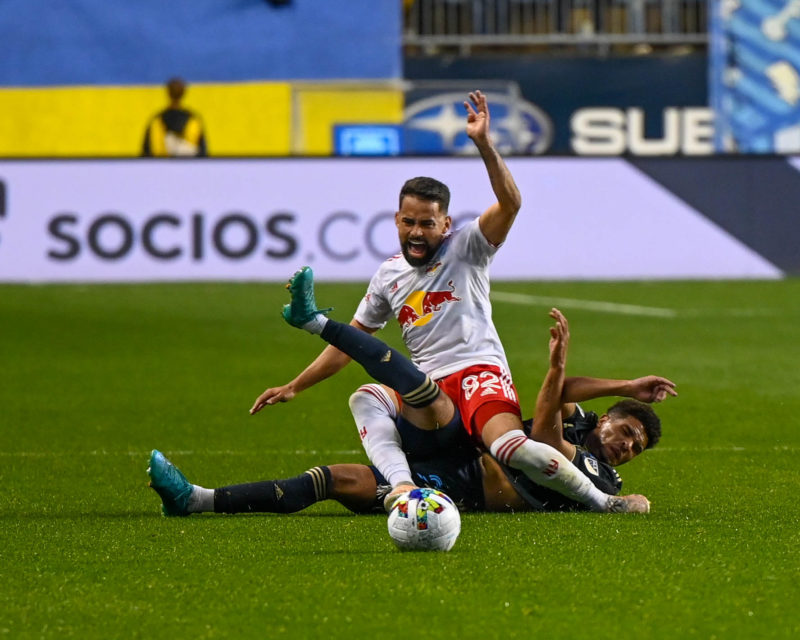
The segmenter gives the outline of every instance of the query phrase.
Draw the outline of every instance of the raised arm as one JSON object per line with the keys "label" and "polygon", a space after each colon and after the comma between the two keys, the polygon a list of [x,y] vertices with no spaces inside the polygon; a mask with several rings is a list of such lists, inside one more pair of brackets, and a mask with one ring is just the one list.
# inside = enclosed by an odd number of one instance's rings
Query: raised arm
{"label": "raised arm", "polygon": [[531,434],[532,439],[548,444],[558,450],[570,460],[574,459],[575,447],[564,439],[561,414],[563,387],[565,379],[566,359],[569,340],[569,327],[566,319],[558,309],[552,309],[549,315],[557,321],[550,331],[550,365],[537,397]]}
{"label": "raised arm", "polygon": [[[335,374],[347,365],[352,359],[334,347],[328,345],[311,364],[289,383],[282,386],[267,389],[258,397],[250,410],[250,414],[255,414],[266,406],[289,401],[298,393]],[[353,318],[350,324],[370,334],[376,330],[367,327]]]}
{"label": "raised arm", "polygon": [[486,96],[479,91],[468,94],[472,103],[464,101],[468,113],[466,132],[476,146],[486,167],[497,202],[491,206],[481,215],[479,223],[482,233],[491,244],[500,245],[505,239],[521,206],[521,195],[509,170],[490,139],[490,115]]}

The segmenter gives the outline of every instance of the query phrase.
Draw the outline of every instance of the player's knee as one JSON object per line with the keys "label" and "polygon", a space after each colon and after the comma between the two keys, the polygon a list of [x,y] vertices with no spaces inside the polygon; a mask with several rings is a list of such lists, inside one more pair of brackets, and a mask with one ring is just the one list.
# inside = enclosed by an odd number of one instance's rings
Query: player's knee
{"label": "player's knee", "polygon": [[496,440],[512,432],[518,432],[524,435],[521,422],[517,416],[510,413],[505,412],[487,416],[476,416],[475,422],[485,446],[490,449]]}
{"label": "player's knee", "polygon": [[349,400],[349,405],[351,412],[355,414],[356,411],[368,409],[374,412],[394,418],[396,414],[396,410],[395,401],[380,384],[373,383],[363,385],[350,395]]}
{"label": "player's knee", "polygon": [[370,396],[363,386],[350,395],[348,402],[351,412],[354,412],[365,404],[368,404]]}

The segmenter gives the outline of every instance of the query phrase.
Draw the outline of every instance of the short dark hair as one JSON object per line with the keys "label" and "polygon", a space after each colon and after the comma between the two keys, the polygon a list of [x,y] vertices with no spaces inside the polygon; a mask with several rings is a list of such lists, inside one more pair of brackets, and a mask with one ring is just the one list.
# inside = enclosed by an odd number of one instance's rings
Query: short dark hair
{"label": "short dark hair", "polygon": [[626,399],[618,402],[612,406],[607,410],[607,414],[611,417],[623,417],[630,416],[640,421],[643,425],[647,435],[648,442],[646,449],[654,447],[660,439],[661,435],[661,421],[651,406],[633,399]]}
{"label": "short dark hair", "polygon": [[450,200],[450,192],[448,187],[443,183],[433,178],[427,177],[416,177],[406,181],[400,191],[399,202],[401,208],[403,199],[407,195],[413,196],[426,201],[438,203],[441,212],[447,213]]}

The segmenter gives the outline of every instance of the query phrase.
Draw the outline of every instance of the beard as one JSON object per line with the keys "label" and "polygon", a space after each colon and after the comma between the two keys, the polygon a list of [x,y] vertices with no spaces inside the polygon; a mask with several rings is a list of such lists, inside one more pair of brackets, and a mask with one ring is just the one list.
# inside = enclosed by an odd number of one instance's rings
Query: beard
{"label": "beard", "polygon": [[409,264],[414,267],[418,267],[423,266],[429,263],[438,249],[439,245],[432,247],[424,240],[419,240],[414,244],[425,244],[425,249],[424,254],[420,256],[410,254],[410,241],[407,240],[401,244],[401,250],[404,257]]}

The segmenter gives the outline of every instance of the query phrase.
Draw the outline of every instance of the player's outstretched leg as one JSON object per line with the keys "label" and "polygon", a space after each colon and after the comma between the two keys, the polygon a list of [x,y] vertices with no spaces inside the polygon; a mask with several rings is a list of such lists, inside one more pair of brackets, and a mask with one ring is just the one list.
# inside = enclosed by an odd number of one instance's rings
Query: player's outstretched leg
{"label": "player's outstretched leg", "polygon": [[324,340],[355,360],[376,380],[392,388],[401,394],[405,403],[412,407],[423,408],[433,403],[439,395],[439,388],[430,378],[416,367],[411,360],[373,336],[350,325],[324,317],[331,309],[317,310],[313,289],[313,273],[310,267],[304,267],[293,275],[287,286],[291,296],[291,303],[284,306],[282,314],[289,324],[319,335]]}
{"label": "player's outstretched leg", "polygon": [[549,445],[529,439],[523,431],[512,429],[494,440],[489,447],[493,457],[503,464],[522,471],[537,484],[545,486],[589,507],[593,511],[611,513],[649,513],[649,503],[645,497],[640,495],[612,496],[605,493],[598,488],[561,453]]}
{"label": "player's outstretched leg", "polygon": [[189,506],[189,500],[192,493],[193,487],[177,467],[175,467],[159,450],[152,450],[149,466],[147,472],[151,480],[149,486],[155,490],[162,499],[162,511],[165,516],[186,516],[190,515]]}
{"label": "player's outstretched leg", "polygon": [[314,293],[313,280],[313,272],[310,267],[304,266],[291,277],[286,286],[291,295],[291,302],[283,307],[282,314],[287,323],[295,327],[304,329],[314,334],[319,334],[324,326],[324,316],[333,308],[317,309]]}

